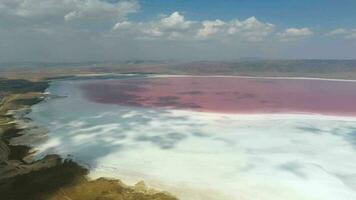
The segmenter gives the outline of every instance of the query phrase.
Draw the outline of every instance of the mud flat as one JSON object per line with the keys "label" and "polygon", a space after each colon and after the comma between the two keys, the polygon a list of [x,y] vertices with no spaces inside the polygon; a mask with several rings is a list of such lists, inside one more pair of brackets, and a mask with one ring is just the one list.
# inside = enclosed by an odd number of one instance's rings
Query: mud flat
{"label": "mud flat", "polygon": [[[50,94],[68,97],[43,102],[32,107],[32,112],[26,115],[36,123],[49,129],[49,139],[43,144],[36,146],[37,151],[36,158],[53,153],[66,157],[70,157],[89,168],[89,177],[115,177],[132,186],[143,179],[148,186],[169,192],[182,200],[253,200],[257,199],[270,200],[332,200],[336,199],[351,200],[356,199],[356,162],[355,158],[356,148],[355,140],[356,120],[351,111],[337,115],[331,110],[319,113],[314,110],[302,113],[288,110],[269,112],[231,112],[221,109],[220,105],[235,106],[230,98],[231,93],[238,92],[230,89],[235,88],[256,92],[253,97],[245,99],[234,99],[245,106],[244,102],[257,103],[260,96],[267,97],[271,96],[270,102],[278,102],[278,98],[273,98],[268,92],[276,92],[280,88],[284,91],[291,91],[282,97],[294,96],[292,88],[299,94],[303,94],[312,99],[321,94],[347,102],[347,97],[353,98],[352,86],[340,86],[341,82],[326,83],[304,83],[306,87],[301,87],[299,82],[286,83],[252,80],[252,84],[240,83],[241,88],[237,87],[235,80],[226,80],[233,85],[226,84],[225,80],[208,81],[193,79],[135,79],[104,80],[59,81],[53,82],[47,90]],[[329,87],[342,88],[346,90],[328,92],[323,84],[333,84]],[[317,98],[320,104],[329,103],[327,98]],[[338,102],[333,108],[339,108]],[[97,92],[98,96],[90,96]],[[341,96],[335,97],[335,92]],[[347,85],[352,83],[342,82]]]}

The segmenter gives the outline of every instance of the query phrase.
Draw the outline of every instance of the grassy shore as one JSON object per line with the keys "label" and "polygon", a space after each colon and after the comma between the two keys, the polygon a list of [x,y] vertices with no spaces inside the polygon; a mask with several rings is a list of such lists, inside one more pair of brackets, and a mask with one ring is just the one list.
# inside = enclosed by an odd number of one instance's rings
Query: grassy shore
{"label": "grassy shore", "polygon": [[87,180],[88,169],[85,168],[70,160],[64,160],[57,155],[48,155],[42,159],[35,161],[31,159],[31,147],[20,145],[11,145],[11,139],[20,136],[26,131],[18,127],[14,115],[9,114],[9,111],[25,109],[29,109],[31,105],[35,104],[43,99],[43,92],[48,86],[48,81],[39,81],[35,82],[24,80],[14,80],[0,79],[0,198],[8,200],[104,200],[176,200],[170,195],[147,188],[142,181],[134,186],[128,186],[122,183],[118,180],[110,180],[102,178],[95,180]]}

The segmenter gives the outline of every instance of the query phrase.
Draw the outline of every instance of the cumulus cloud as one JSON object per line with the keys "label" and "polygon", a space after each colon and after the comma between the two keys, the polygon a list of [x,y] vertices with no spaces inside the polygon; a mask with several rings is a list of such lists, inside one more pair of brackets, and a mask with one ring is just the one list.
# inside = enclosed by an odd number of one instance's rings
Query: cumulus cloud
{"label": "cumulus cloud", "polygon": [[326,34],[328,36],[341,36],[345,38],[346,39],[356,39],[356,29],[352,29],[338,28],[339,29],[335,29],[331,31]]}
{"label": "cumulus cloud", "polygon": [[112,29],[115,30],[125,30],[131,27],[132,23],[131,25],[131,22],[127,21],[121,21],[119,22],[118,22],[114,25]]}
{"label": "cumulus cloud", "polygon": [[189,32],[191,27],[195,22],[184,19],[186,18],[178,12],[174,12],[168,16],[161,16],[161,18],[157,21],[153,21],[145,23],[141,23],[137,24],[137,29],[142,33],[143,33],[142,37],[151,38],[159,37],[160,38],[171,39],[175,39],[183,37],[183,36]]}
{"label": "cumulus cloud", "polygon": [[228,33],[231,35],[240,35],[245,38],[249,41],[260,41],[262,40],[269,35],[274,31],[275,25],[274,25],[270,23],[265,23],[261,22],[255,17],[251,17],[243,21],[235,20],[234,22],[230,23],[230,28],[229,26]]}
{"label": "cumulus cloud", "polygon": [[[239,19],[223,20],[219,19],[201,20],[190,19],[181,12],[175,11],[148,21],[132,20],[131,15],[140,11],[140,0],[0,0],[0,58],[0,62],[4,60],[17,60],[21,58],[25,60],[64,60],[113,59],[137,57],[148,58],[163,56],[172,58],[198,57],[220,58],[227,55],[226,51],[231,52],[229,58],[234,58],[239,51],[238,56],[259,56],[255,53],[264,51],[271,52],[272,46],[286,46],[284,41],[296,41],[310,37],[314,35],[313,31],[309,28],[290,28],[282,31],[277,25],[252,16],[245,19]],[[356,39],[356,30],[350,29],[337,29],[330,32],[330,36],[338,36],[348,39]]]}
{"label": "cumulus cloud", "polygon": [[[146,22],[139,22],[137,23],[124,21],[125,27],[130,29],[133,37],[134,34],[137,38],[146,39],[153,39],[186,40],[227,40],[242,41],[257,42],[262,41],[273,33],[275,29],[275,24],[261,22],[257,18],[253,17],[241,21],[236,19],[231,21],[214,20],[196,21],[187,20],[183,15],[178,12],[174,12],[167,16],[162,16],[157,20]],[[119,31],[118,27],[123,27],[123,22],[119,22],[112,28]],[[127,25],[129,22],[130,26]]]}
{"label": "cumulus cloud", "polygon": [[170,16],[162,18],[160,21],[160,25],[162,29],[171,30],[184,30],[189,28],[192,23],[191,21],[186,21],[184,16],[182,15],[178,12],[173,12]]}
{"label": "cumulus cloud", "polygon": [[199,29],[197,35],[202,38],[206,38],[211,35],[217,33],[226,23],[220,20],[217,20],[213,21],[204,21],[202,24],[202,28]]}
{"label": "cumulus cloud", "polygon": [[9,18],[13,21],[31,22],[30,25],[38,25],[42,24],[48,27],[51,22],[62,23],[78,20],[81,22],[88,21],[92,24],[99,22],[108,22],[112,23],[124,18],[131,13],[137,12],[139,8],[139,4],[134,0],[123,0],[113,3],[102,0],[26,0],[0,0],[0,16]]}
{"label": "cumulus cloud", "polygon": [[119,21],[125,21],[131,14],[139,11],[140,6],[137,0],[120,0],[116,1],[98,0],[0,0],[0,40],[2,41],[0,45],[0,62],[11,60],[17,61],[22,60],[54,60],[61,61],[72,60],[105,59],[111,59],[107,55],[115,48],[111,45],[125,42],[127,52],[130,48],[131,44],[125,41],[111,38],[110,42],[107,36],[110,32],[113,26]]}
{"label": "cumulus cloud", "polygon": [[28,18],[40,16],[55,16],[63,14],[61,15],[63,16],[68,10],[69,12],[69,6],[71,6],[71,2],[67,1],[46,0],[2,0],[0,3],[0,8],[2,12],[0,13],[4,14],[21,17],[26,18]]}
{"label": "cumulus cloud", "polygon": [[283,31],[284,32],[280,32],[276,35],[278,35],[282,41],[293,41],[301,39],[304,39],[310,37],[314,35],[313,30],[312,32],[309,28],[305,27],[306,28],[299,28],[301,29],[295,28],[289,28]]}
{"label": "cumulus cloud", "polygon": [[132,1],[120,1],[116,3],[109,3],[104,1],[96,0],[88,0],[81,3],[79,0],[79,4],[75,5],[75,9],[64,16],[65,20],[86,19],[107,19],[111,17],[115,19],[119,19],[124,17],[128,15],[129,13],[136,12],[138,8],[138,4],[136,2]]}
{"label": "cumulus cloud", "polygon": [[343,28],[337,28],[339,29],[335,29],[326,34],[326,35],[330,36],[339,35],[347,34],[348,32],[349,31]]}
{"label": "cumulus cloud", "polygon": [[347,39],[356,39],[356,29],[352,29],[345,37]]}

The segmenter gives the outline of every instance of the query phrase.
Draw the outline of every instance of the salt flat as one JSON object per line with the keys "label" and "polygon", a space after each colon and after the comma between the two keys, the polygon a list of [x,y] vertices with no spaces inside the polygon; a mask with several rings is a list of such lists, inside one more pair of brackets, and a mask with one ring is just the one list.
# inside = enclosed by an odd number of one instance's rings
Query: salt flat
{"label": "salt flat", "polygon": [[218,200],[222,199],[233,200],[333,200],[337,199],[350,200],[356,199],[356,120],[352,117],[345,117],[299,114],[241,114],[200,112],[191,110],[169,109],[162,107],[144,107],[94,102],[87,97],[80,86],[93,81],[54,81],[47,92],[68,97],[52,99],[36,105],[28,116],[36,123],[49,129],[49,140],[37,146],[39,156],[50,153],[58,153],[65,157],[70,157],[90,167],[92,178],[103,176],[122,179],[126,182],[133,184],[144,179],[150,186],[168,191],[184,200]]}

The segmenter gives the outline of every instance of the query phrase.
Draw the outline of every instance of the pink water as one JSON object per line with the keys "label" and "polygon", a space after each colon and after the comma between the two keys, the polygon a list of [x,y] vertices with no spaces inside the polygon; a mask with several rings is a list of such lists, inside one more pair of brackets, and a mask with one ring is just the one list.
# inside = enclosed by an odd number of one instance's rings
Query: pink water
{"label": "pink water", "polygon": [[338,115],[356,116],[356,82],[351,82],[320,80],[280,79],[271,79],[227,77],[170,77],[168,78],[150,78],[115,80],[103,80],[82,84],[81,88],[84,92],[85,96],[92,101],[100,103],[145,107],[161,107],[225,113],[312,113]]}

